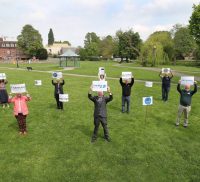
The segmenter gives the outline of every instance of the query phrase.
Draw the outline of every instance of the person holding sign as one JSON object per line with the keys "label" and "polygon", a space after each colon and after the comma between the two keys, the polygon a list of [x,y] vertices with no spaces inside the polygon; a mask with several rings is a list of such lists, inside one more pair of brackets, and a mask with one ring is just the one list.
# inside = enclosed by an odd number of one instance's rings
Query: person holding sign
{"label": "person holding sign", "polygon": [[63,110],[63,102],[60,102],[59,99],[59,94],[63,94],[64,93],[63,90],[63,86],[65,83],[66,82],[62,79],[56,79],[56,81],[52,80],[52,86],[53,84],[55,88],[54,91],[54,96],[56,100],[57,105],[57,109],[59,109]]}
{"label": "person holding sign", "polygon": [[5,108],[6,106],[9,107],[8,100],[8,94],[6,88],[6,84],[9,82],[7,80],[3,79],[1,80],[0,81],[0,104],[2,104],[2,107]]}
{"label": "person holding sign", "polygon": [[189,113],[191,110],[191,103],[192,97],[197,91],[197,83],[195,80],[194,85],[194,89],[192,92],[190,89],[190,85],[188,84],[186,84],[184,89],[182,91],[180,87],[181,81],[182,80],[180,80],[177,86],[177,90],[180,94],[180,104],[178,110],[178,114],[176,124],[176,126],[179,126],[180,119],[183,112],[184,112],[184,125],[182,126],[187,127],[188,125],[188,119]]}
{"label": "person holding sign", "polygon": [[171,80],[173,77],[173,75],[170,69],[170,73],[166,73],[161,71],[159,75],[162,80],[162,99],[165,103],[168,99],[169,92],[170,90],[170,86]]}
{"label": "person holding sign", "polygon": [[17,93],[14,97],[10,96],[9,98],[9,102],[13,103],[14,105],[14,115],[18,122],[19,128],[19,134],[21,134],[26,135],[27,133],[26,122],[26,118],[29,112],[28,110],[27,101],[30,101],[31,99],[30,95],[28,94],[25,96],[21,94],[23,93]]}
{"label": "person holding sign", "polygon": [[120,82],[122,89],[122,113],[124,113],[125,111],[125,104],[127,104],[127,108],[126,112],[128,113],[130,112],[130,103],[131,87],[132,87],[134,83],[134,79],[132,75],[131,80],[130,84],[128,79],[125,80],[125,84],[123,81],[121,76],[120,81]]}
{"label": "person holding sign", "polygon": [[98,130],[100,124],[100,122],[104,130],[104,136],[107,141],[110,142],[110,139],[108,131],[107,122],[107,113],[106,104],[114,99],[113,98],[113,97],[109,87],[108,86],[107,91],[109,94],[109,98],[108,96],[104,96],[103,92],[101,91],[98,92],[98,96],[92,96],[92,85],[88,94],[88,98],[92,101],[94,102],[94,107],[95,105],[94,112],[94,126],[95,124],[93,135],[91,141],[91,142],[95,142],[97,138]]}

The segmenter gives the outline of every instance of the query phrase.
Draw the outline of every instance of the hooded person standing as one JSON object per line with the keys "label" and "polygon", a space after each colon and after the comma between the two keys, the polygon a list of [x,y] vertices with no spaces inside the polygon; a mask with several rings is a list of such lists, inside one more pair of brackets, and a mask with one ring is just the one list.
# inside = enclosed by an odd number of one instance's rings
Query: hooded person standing
{"label": "hooded person standing", "polygon": [[194,89],[195,90],[191,91],[191,86],[188,84],[186,84],[184,89],[182,90],[181,91],[180,85],[181,81],[180,80],[177,86],[177,90],[180,94],[180,104],[178,110],[178,114],[176,124],[176,126],[179,126],[180,120],[182,113],[184,113],[184,122],[183,126],[186,127],[188,126],[188,119],[189,113],[191,110],[191,105],[192,97],[197,91],[197,83],[195,80],[194,85]]}
{"label": "hooded person standing", "polygon": [[164,76],[161,71],[159,75],[162,80],[162,99],[165,103],[168,99],[168,97],[170,89],[171,80],[173,77],[173,75],[171,71],[170,70],[170,74],[166,73],[164,73]]}
{"label": "hooded person standing", "polygon": [[8,94],[6,88],[6,84],[9,82],[7,80],[3,79],[1,80],[0,81],[0,103],[1,103],[3,108],[5,108],[7,104],[7,107],[9,107],[8,100]]}

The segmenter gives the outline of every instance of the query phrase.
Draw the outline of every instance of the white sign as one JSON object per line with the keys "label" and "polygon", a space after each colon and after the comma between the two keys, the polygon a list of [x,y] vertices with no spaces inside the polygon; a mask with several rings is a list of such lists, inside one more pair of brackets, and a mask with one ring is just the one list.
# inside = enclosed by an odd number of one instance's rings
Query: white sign
{"label": "white sign", "polygon": [[59,94],[59,101],[62,102],[68,102],[69,100],[69,95],[67,94]]}
{"label": "white sign", "polygon": [[4,73],[0,73],[0,80],[5,79],[6,79],[6,74]]}
{"label": "white sign", "polygon": [[122,72],[122,80],[130,80],[132,77],[132,72]]}
{"label": "white sign", "polygon": [[153,103],[153,97],[151,96],[149,97],[143,97],[143,105],[152,105]]}
{"label": "white sign", "polygon": [[105,71],[104,67],[99,67],[99,75],[105,75]]}
{"label": "white sign", "polygon": [[62,78],[62,72],[53,72],[52,74],[52,78],[58,79]]}
{"label": "white sign", "polygon": [[146,83],[145,81],[145,86],[148,87],[153,87],[153,82],[151,82],[147,81]]}
{"label": "white sign", "polygon": [[194,76],[182,76],[181,79],[181,85],[187,85],[185,84],[194,85]]}
{"label": "white sign", "polygon": [[26,88],[25,84],[11,84],[10,86],[11,90],[11,93],[25,93],[26,92]]}
{"label": "white sign", "polygon": [[107,91],[107,81],[93,81],[92,84],[92,90],[94,91],[98,91],[96,92],[101,91]]}
{"label": "white sign", "polygon": [[38,86],[42,85],[42,81],[40,80],[35,80],[35,85]]}
{"label": "white sign", "polygon": [[162,68],[162,73],[168,73],[166,74],[170,73],[171,69],[169,68]]}

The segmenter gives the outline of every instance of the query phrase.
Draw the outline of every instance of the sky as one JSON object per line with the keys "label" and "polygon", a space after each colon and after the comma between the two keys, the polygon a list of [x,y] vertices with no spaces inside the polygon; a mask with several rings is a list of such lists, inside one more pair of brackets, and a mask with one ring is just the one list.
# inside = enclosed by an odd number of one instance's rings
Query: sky
{"label": "sky", "polygon": [[145,41],[151,33],[155,31],[170,30],[176,23],[187,25],[193,10],[192,8],[193,4],[199,4],[200,0],[0,0],[0,5],[1,9],[0,14],[0,36],[17,37],[21,32],[23,25],[30,24],[41,33],[43,40],[43,45],[47,44],[49,28],[52,28],[54,35],[56,41],[62,41],[67,40],[74,46],[83,46],[85,35],[89,32],[95,32],[98,36],[103,37],[109,35],[115,35],[116,31],[120,29],[124,31],[129,30],[131,27],[134,32],[138,32],[141,38]]}

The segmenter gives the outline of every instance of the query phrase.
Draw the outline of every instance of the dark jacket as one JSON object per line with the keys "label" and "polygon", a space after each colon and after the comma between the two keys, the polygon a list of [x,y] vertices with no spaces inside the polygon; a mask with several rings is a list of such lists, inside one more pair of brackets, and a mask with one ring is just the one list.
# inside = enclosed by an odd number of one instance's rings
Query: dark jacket
{"label": "dark jacket", "polygon": [[131,87],[133,86],[134,82],[134,78],[131,79],[131,83],[126,84],[124,83],[123,82],[121,77],[120,79],[120,83],[122,87],[122,95],[125,96],[130,96],[131,94]]}
{"label": "dark jacket", "polygon": [[54,92],[54,96],[56,96],[58,94],[63,94],[63,86],[65,83],[64,79],[61,83],[55,83],[52,79],[52,83],[55,87]]}
{"label": "dark jacket", "polygon": [[109,95],[109,97],[105,96],[101,97],[97,96],[92,96],[92,94],[88,93],[88,98],[92,101],[93,101],[95,106],[94,113],[94,117],[96,117],[100,116],[105,118],[107,117],[107,113],[106,104],[111,101],[112,101],[113,97],[112,95]]}
{"label": "dark jacket", "polygon": [[191,90],[187,91],[185,89],[181,90],[180,88],[180,84],[177,85],[177,90],[180,94],[180,103],[181,105],[186,107],[191,105],[192,96],[197,92],[197,84],[194,84],[194,89],[192,92]]}
{"label": "dark jacket", "polygon": [[171,76],[161,76],[161,73],[159,76],[161,77],[162,81],[162,87],[166,88],[170,87],[171,79],[173,78],[173,74],[171,72]]}

